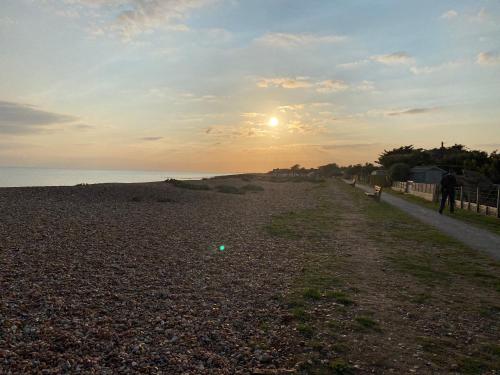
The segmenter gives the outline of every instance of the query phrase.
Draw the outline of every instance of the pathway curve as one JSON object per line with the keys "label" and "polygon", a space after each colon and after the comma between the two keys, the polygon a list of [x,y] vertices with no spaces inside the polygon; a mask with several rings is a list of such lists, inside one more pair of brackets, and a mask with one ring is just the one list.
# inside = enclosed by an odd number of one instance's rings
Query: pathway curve
{"label": "pathway curve", "polygon": [[[437,212],[402,199],[389,194],[382,194],[381,200],[390,204],[402,210],[423,222],[433,226],[441,231],[462,242],[474,249],[487,252],[497,259],[500,259],[500,237],[492,232],[475,227],[448,216],[441,215]],[[368,192],[374,191],[371,187],[365,185],[356,184],[356,187]]]}

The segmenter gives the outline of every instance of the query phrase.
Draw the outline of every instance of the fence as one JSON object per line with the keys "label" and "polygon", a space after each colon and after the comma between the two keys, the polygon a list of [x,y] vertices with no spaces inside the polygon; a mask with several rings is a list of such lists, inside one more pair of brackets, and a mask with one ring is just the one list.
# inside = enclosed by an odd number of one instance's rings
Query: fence
{"label": "fence", "polygon": [[439,197],[439,186],[435,184],[416,183],[412,181],[405,182],[394,182],[392,185],[392,189],[398,191],[421,197],[426,200],[433,202],[437,202]]}
{"label": "fence", "polygon": [[[500,219],[500,187],[479,187],[461,186],[456,188],[455,201],[455,207],[462,209],[472,211],[488,216],[495,216]],[[417,196],[429,201],[438,202],[440,197],[440,187],[436,184],[430,184],[416,183],[410,181],[406,182],[394,182],[392,186],[393,190]]]}
{"label": "fence", "polygon": [[467,210],[472,211],[489,216],[495,216],[500,218],[500,187],[493,187],[485,188],[477,187],[461,186],[456,189],[455,201],[456,207]]}

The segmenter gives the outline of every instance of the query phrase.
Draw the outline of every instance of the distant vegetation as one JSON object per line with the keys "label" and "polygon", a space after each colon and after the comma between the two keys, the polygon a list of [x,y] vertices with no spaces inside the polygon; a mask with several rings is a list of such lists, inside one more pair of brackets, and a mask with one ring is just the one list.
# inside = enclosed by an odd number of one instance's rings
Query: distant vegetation
{"label": "distant vegetation", "polygon": [[409,168],[425,165],[435,165],[447,170],[453,171],[460,174],[465,170],[477,172],[485,176],[495,183],[500,183],[500,155],[495,151],[489,154],[486,152],[478,150],[469,150],[463,145],[457,144],[450,147],[444,147],[430,149],[416,148],[411,145],[397,148],[387,151],[385,149],[376,162],[388,170],[396,164],[405,165]]}
{"label": "distant vegetation", "polygon": [[216,190],[219,192],[223,193],[236,194],[244,194],[247,192],[257,192],[262,191],[265,189],[264,188],[258,185],[252,184],[248,184],[239,188],[235,186],[229,185],[220,185],[216,186]]}
{"label": "distant vegetation", "polygon": [[183,181],[174,179],[168,179],[164,182],[174,185],[175,187],[193,190],[210,190],[210,186],[206,184],[200,183],[192,183],[187,181]]}
{"label": "distant vegetation", "polygon": [[369,176],[374,170],[381,169],[387,170],[392,179],[401,181],[408,177],[411,168],[418,166],[436,166],[449,171],[453,171],[458,174],[462,174],[466,171],[471,171],[486,177],[494,183],[500,183],[500,154],[496,151],[489,154],[484,151],[468,149],[465,145],[456,144],[452,146],[428,149],[416,148],[412,145],[386,150],[378,157],[374,164],[370,163],[341,166],[335,163],[331,163],[310,169],[304,168],[297,164],[289,168],[281,169],[275,169],[267,174],[272,176],[271,181],[277,182],[296,181],[309,181],[338,176],[350,177],[355,176]]}

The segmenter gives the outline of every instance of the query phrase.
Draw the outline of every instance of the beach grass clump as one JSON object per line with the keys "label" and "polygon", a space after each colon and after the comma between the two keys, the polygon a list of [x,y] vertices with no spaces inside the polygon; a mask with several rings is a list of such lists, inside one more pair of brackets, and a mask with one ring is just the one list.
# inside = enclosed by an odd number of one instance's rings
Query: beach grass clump
{"label": "beach grass clump", "polygon": [[262,186],[254,184],[248,184],[243,186],[239,189],[245,192],[257,192],[264,191],[264,189]]}
{"label": "beach grass clump", "polygon": [[168,179],[164,182],[169,183],[176,187],[185,189],[196,190],[211,190],[210,186],[206,184],[198,183],[192,183],[187,181],[172,179]]}
{"label": "beach grass clump", "polygon": [[216,190],[219,192],[229,194],[243,194],[246,192],[234,186],[223,184],[224,185],[220,185],[216,186]]}

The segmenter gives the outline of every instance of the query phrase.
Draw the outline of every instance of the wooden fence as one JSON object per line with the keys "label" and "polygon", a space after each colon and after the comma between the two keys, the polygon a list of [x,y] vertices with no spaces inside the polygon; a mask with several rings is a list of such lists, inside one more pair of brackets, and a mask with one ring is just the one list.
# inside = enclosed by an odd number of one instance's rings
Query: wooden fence
{"label": "wooden fence", "polygon": [[[488,216],[494,216],[500,219],[500,187],[486,188],[461,186],[456,188],[455,201],[455,207],[462,209],[476,212]],[[429,184],[417,183],[410,181],[405,182],[394,182],[392,186],[393,190],[420,197],[428,201],[437,202],[440,200],[440,186],[437,184]]]}

